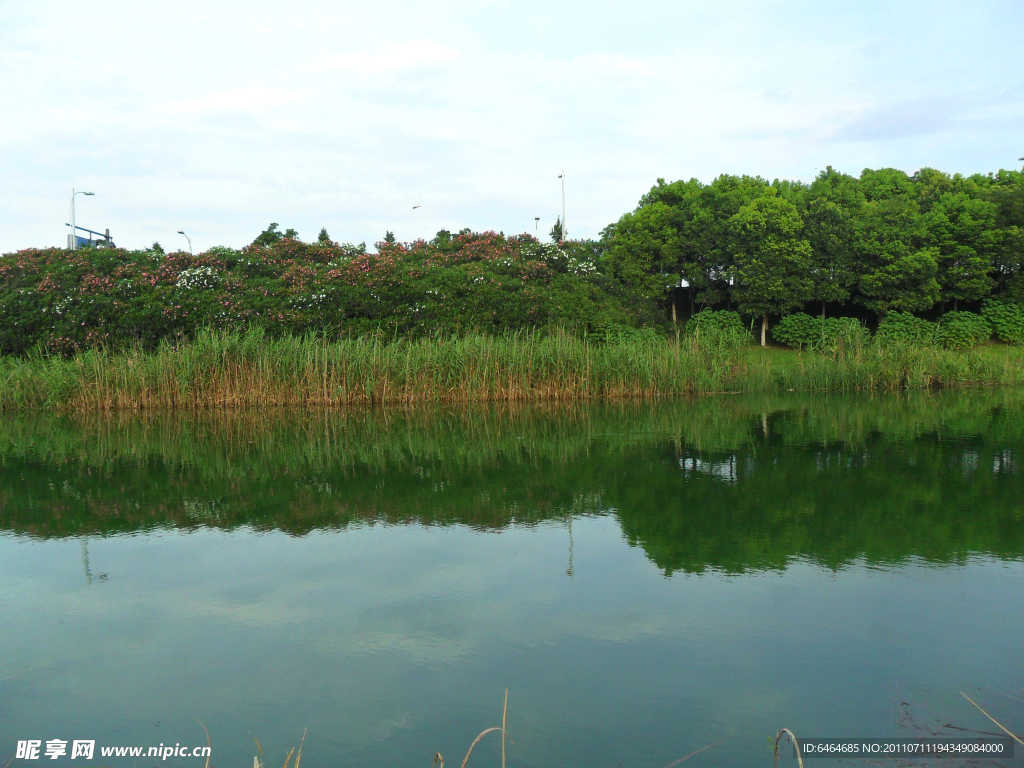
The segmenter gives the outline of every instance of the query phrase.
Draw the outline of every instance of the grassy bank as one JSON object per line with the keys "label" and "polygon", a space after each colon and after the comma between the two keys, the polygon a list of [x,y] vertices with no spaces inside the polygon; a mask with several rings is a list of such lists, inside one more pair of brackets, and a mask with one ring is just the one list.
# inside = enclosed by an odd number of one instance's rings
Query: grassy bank
{"label": "grassy bank", "polygon": [[993,345],[962,353],[938,348],[872,344],[826,354],[731,346],[692,339],[597,342],[567,334],[469,335],[440,339],[390,340],[369,336],[329,341],[309,337],[268,338],[259,333],[200,333],[194,341],[178,345],[162,344],[154,352],[90,350],[71,358],[42,355],[0,358],[0,408],[7,410],[34,408],[82,409],[201,408],[285,405],[328,406],[636,398],[733,392],[887,390],[1024,384],[1024,349]]}

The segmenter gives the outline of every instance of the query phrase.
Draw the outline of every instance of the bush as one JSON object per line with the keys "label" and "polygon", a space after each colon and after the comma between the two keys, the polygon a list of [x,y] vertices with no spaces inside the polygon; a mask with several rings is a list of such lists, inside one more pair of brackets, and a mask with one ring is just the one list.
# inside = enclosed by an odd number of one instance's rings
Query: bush
{"label": "bush", "polygon": [[943,346],[949,349],[960,350],[969,349],[990,339],[992,335],[992,327],[983,316],[971,312],[955,311],[944,315],[940,320],[936,334],[936,340]]}
{"label": "bush", "polygon": [[690,317],[686,324],[684,331],[687,336],[694,337],[700,337],[704,340],[713,344],[720,343],[732,346],[736,346],[749,343],[751,339],[749,329],[745,327],[738,313],[731,311],[720,311],[704,310]]}
{"label": "bush", "polygon": [[810,349],[819,351],[830,348],[841,338],[846,345],[859,345],[865,343],[870,337],[869,331],[855,318],[843,317],[834,317],[823,319],[817,316],[813,317],[803,312],[785,316],[771,332],[775,340],[797,349]]}
{"label": "bush", "polygon": [[820,340],[822,333],[822,323],[820,317],[813,317],[805,313],[795,313],[784,317],[770,332],[775,341],[797,349],[809,349]]}
{"label": "bush", "polygon": [[1024,342],[1024,308],[1020,304],[1003,302],[996,300],[989,300],[983,305],[982,316],[988,321],[997,337],[1004,342],[1018,344]]}
{"label": "bush", "polygon": [[25,354],[39,346],[59,355],[99,346],[114,349],[134,345],[153,350],[164,340],[193,339],[201,329],[236,330],[260,328],[270,337],[310,334],[327,338],[376,333],[405,337],[477,332],[501,334],[554,326],[591,334],[610,328],[634,328],[664,324],[664,312],[657,304],[598,270],[593,245],[584,242],[545,247],[529,236],[506,237],[497,233],[441,233],[433,242],[377,243],[377,253],[367,253],[365,247],[327,242],[304,243],[268,227],[266,241],[237,250],[218,246],[200,254],[86,248],[70,253],[55,249],[32,249],[0,256],[0,354]]}
{"label": "bush", "polygon": [[936,342],[937,324],[916,317],[908,312],[893,312],[888,314],[880,324],[876,333],[876,339],[883,344],[887,343],[917,346],[929,346]]}

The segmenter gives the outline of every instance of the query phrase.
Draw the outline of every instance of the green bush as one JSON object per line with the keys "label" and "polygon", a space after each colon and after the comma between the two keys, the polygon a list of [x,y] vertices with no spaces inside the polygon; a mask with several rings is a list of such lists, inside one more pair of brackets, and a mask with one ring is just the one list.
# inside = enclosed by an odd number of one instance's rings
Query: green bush
{"label": "green bush", "polygon": [[916,317],[908,312],[893,312],[888,314],[880,324],[876,334],[876,339],[883,344],[887,343],[914,346],[929,346],[936,343],[937,327],[935,323]]}
{"label": "green bush", "polygon": [[801,313],[784,316],[771,332],[774,339],[779,342],[798,349],[824,350],[835,345],[840,338],[848,345],[865,343],[870,337],[869,331],[855,318],[843,317],[822,318]]}
{"label": "green bush", "polygon": [[690,317],[685,326],[684,333],[690,337],[699,337],[703,341],[713,344],[723,344],[729,346],[739,346],[749,343],[752,337],[748,328],[744,326],[739,314],[733,311],[721,311],[703,310]]}
{"label": "green bush", "polygon": [[805,313],[796,313],[784,316],[781,320],[771,331],[772,338],[778,342],[797,349],[809,349],[820,340],[822,332],[821,317],[813,317]]}
{"label": "green bush", "polygon": [[992,335],[992,327],[983,316],[971,312],[955,311],[945,314],[940,320],[936,334],[936,340],[943,346],[949,349],[960,350],[969,349],[990,339]]}
{"label": "green bush", "polygon": [[1024,342],[1024,307],[1016,303],[1009,303],[996,300],[989,300],[983,305],[982,316],[988,321],[997,337],[1004,342],[1018,344]]}
{"label": "green bush", "polygon": [[194,338],[201,329],[230,330],[262,329],[270,337],[310,334],[328,338],[380,333],[396,338],[477,332],[503,335],[532,329],[559,328],[582,334],[601,334],[603,329],[659,328],[665,324],[663,308],[598,269],[594,247],[589,243],[541,244],[529,236],[506,237],[497,233],[441,233],[431,242],[377,243],[377,253],[368,253],[364,247],[323,241],[306,244],[271,227],[264,234],[269,244],[250,245],[241,250],[217,247],[200,254],[84,248],[74,252],[32,249],[0,256],[0,354],[26,354],[37,346],[64,356],[93,347],[154,349],[162,342]]}

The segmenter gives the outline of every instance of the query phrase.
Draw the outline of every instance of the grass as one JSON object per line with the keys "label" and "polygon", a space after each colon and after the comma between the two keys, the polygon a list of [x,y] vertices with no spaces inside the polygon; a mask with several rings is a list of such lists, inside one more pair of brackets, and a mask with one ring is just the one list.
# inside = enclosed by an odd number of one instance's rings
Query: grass
{"label": "grass", "polygon": [[0,409],[178,409],[293,405],[330,406],[542,401],[639,398],[731,392],[819,391],[862,391],[1024,384],[1024,349],[995,345],[966,353],[940,349],[870,345],[821,353],[740,347],[690,339],[601,343],[568,334],[527,333],[504,337],[473,334],[457,337],[388,340],[377,336],[330,340],[308,337],[270,338],[257,331],[241,333],[203,333],[190,343],[164,344],[152,351],[91,349],[70,358],[42,355],[0,358]]}

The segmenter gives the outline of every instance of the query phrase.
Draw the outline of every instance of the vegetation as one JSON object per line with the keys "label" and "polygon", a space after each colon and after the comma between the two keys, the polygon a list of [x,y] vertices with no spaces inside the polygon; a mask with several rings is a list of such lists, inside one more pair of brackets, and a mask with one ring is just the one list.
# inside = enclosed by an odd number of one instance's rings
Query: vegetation
{"label": "vegetation", "polygon": [[[641,396],[786,388],[884,388],[1021,382],[1017,351],[973,350],[994,337],[1008,344],[1024,343],[1024,171],[962,177],[925,169],[912,176],[892,169],[866,170],[857,179],[828,168],[811,184],[722,175],[710,183],[658,181],[633,211],[605,229],[600,240],[545,244],[528,235],[440,231],[432,240],[400,244],[390,231],[375,249],[334,242],[324,228],[311,244],[273,222],[241,251],[219,246],[199,255],[151,249],[28,250],[0,257],[0,406],[139,407],[260,403],[329,403]],[[743,350],[756,326],[763,347],[769,339],[811,354],[787,362]]]}
{"label": "vegetation", "polygon": [[864,170],[858,178],[828,168],[810,184],[723,174],[708,185],[695,180],[667,183],[661,179],[641,200],[638,208],[605,230],[600,248],[607,256],[608,269],[620,282],[655,299],[667,296],[673,310],[681,297],[688,299],[689,315],[704,308],[739,308],[745,315],[760,319],[764,345],[769,315],[781,316],[802,307],[812,314],[849,316],[876,323],[892,312],[928,312],[935,319],[947,310],[978,309],[990,297],[1017,307],[1024,296],[1024,172],[1010,171],[965,177],[926,168],[911,176],[894,169]]}
{"label": "vegetation", "polygon": [[1024,384],[1024,348],[993,347],[963,352],[901,343],[844,344],[841,337],[818,353],[804,354],[739,346],[745,335],[730,325],[694,322],[692,334],[669,340],[636,331],[597,341],[565,333],[526,332],[509,336],[475,334],[406,340],[366,336],[331,341],[313,336],[270,338],[259,329],[243,332],[201,332],[193,341],[176,344],[163,342],[154,350],[93,348],[71,358],[49,355],[0,358],[0,409],[96,409],[202,408],[299,405],[314,406],[451,403],[656,397],[738,391],[890,390]]}

